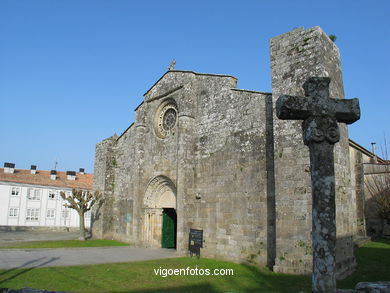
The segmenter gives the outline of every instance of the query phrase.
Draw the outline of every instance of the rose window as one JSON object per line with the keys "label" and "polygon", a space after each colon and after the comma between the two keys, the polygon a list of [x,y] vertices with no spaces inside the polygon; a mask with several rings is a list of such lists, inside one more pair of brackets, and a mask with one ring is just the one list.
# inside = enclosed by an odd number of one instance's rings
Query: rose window
{"label": "rose window", "polygon": [[157,136],[161,138],[165,138],[168,134],[172,132],[172,131],[176,125],[177,119],[177,109],[176,104],[172,101],[168,102],[166,102],[162,104],[159,108],[157,112],[155,129],[156,131]]}

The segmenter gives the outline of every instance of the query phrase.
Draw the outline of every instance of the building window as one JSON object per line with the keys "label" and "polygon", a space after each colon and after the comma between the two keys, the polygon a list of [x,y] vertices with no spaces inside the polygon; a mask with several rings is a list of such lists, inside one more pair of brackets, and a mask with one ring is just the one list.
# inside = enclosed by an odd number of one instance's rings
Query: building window
{"label": "building window", "polygon": [[39,208],[28,208],[26,214],[26,220],[33,220],[35,221],[39,220]]}
{"label": "building window", "polygon": [[85,214],[85,218],[88,219],[92,218],[91,217],[91,211],[87,211]]}
{"label": "building window", "polygon": [[62,218],[68,218],[70,214],[70,213],[69,209],[66,208],[62,210],[61,215]]}
{"label": "building window", "polygon": [[55,218],[55,210],[53,209],[48,209],[47,212],[47,218]]}
{"label": "building window", "polygon": [[30,200],[40,200],[40,189],[29,189],[28,191],[27,198]]}
{"label": "building window", "polygon": [[178,110],[176,104],[173,100],[167,100],[161,104],[157,111],[155,121],[155,129],[157,136],[161,138],[165,138],[167,135],[171,133],[176,124],[177,120],[177,114]]}
{"label": "building window", "polygon": [[19,196],[20,194],[20,187],[12,187],[11,190],[11,195],[14,196]]}
{"label": "building window", "polygon": [[56,195],[57,195],[55,191],[51,190],[49,190],[49,192],[48,196],[49,200],[53,200],[56,199]]}
{"label": "building window", "polygon": [[9,217],[18,217],[18,215],[19,209],[17,208],[10,208],[9,211]]}

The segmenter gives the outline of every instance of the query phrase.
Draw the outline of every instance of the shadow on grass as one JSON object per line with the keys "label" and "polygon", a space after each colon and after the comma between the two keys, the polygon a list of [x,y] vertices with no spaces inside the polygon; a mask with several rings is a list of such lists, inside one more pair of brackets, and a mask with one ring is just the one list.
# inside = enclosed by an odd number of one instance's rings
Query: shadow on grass
{"label": "shadow on grass", "polygon": [[[31,264],[42,261],[47,257],[43,257],[35,260],[29,261],[18,267],[6,270],[0,273],[0,276],[4,275],[9,274],[15,271],[16,273],[12,275],[7,278],[0,280],[0,285],[6,282],[16,278],[24,274],[29,272],[34,269],[41,267],[56,260],[60,259],[59,257],[51,258],[45,262],[39,263],[31,267],[30,266]],[[23,268],[27,266],[29,266],[28,268],[22,269]]]}
{"label": "shadow on grass", "polygon": [[354,288],[358,282],[365,282],[388,281],[390,280],[390,240],[384,239],[379,240],[366,244],[358,249],[356,253],[357,267],[356,271],[350,276],[345,279],[338,282],[338,288]]}
{"label": "shadow on grass", "polygon": [[[207,259],[176,258],[141,262],[67,267],[53,267],[33,270],[38,267],[55,260],[51,259],[47,260],[41,258],[33,261],[37,264],[32,268],[22,268],[33,265],[29,262],[18,268],[0,272],[0,285],[19,287],[27,285],[34,287],[65,291],[84,292],[148,293],[157,292],[182,292],[193,293],[198,292],[202,293],[233,292],[249,293],[253,292],[266,293],[292,293],[301,291],[310,292],[311,288],[310,276],[302,276],[272,273],[266,269],[255,266],[237,264]],[[356,283],[364,281],[390,281],[390,244],[388,240],[381,240],[377,242],[371,242],[358,249],[356,253],[358,266],[356,272],[346,279],[337,282],[338,288],[354,288]],[[168,269],[183,268],[187,267],[209,269],[233,269],[234,276],[182,276],[171,276],[163,277],[155,273],[156,268]]]}
{"label": "shadow on grass", "polygon": [[150,293],[154,292],[165,293],[184,293],[182,292],[189,293],[199,292],[208,293],[220,293],[221,291],[216,290],[212,285],[205,283],[204,284],[200,284],[189,286],[184,286],[172,287],[161,289],[150,289],[140,290],[118,291],[113,291],[113,293]]}
{"label": "shadow on grass", "polygon": [[[306,276],[299,276],[273,273],[267,270],[254,266],[223,263],[215,263],[206,260],[205,263],[198,264],[200,268],[208,268],[212,269],[219,268],[234,268],[234,276],[168,276],[164,278],[154,274],[152,267],[139,271],[130,264],[122,264],[106,266],[92,266],[101,270],[95,271],[90,275],[87,274],[95,269],[85,267],[57,267],[45,268],[45,273],[30,275],[28,279],[41,279],[40,283],[28,284],[29,286],[54,290],[80,292],[105,292],[128,293],[177,292],[196,293],[238,292],[247,293],[257,292],[264,293],[287,293],[303,291],[310,292],[310,278]],[[27,285],[23,280],[27,278],[24,274],[37,267],[15,271],[13,275],[1,281],[0,285],[10,280],[15,279],[13,284],[9,283],[5,285],[18,287]],[[61,279],[56,279],[56,286],[48,281],[61,275]],[[183,266],[196,267],[191,263],[187,263],[183,260]],[[62,283],[67,280],[66,284]]]}
{"label": "shadow on grass", "polygon": [[[22,265],[18,267],[12,268],[4,271],[0,273],[0,276],[7,274],[11,272],[22,268],[30,265],[38,261],[45,259],[45,257],[40,258],[35,260],[33,260],[26,262]],[[3,283],[3,279],[0,283],[0,285],[2,281]]]}
{"label": "shadow on grass", "polygon": [[390,245],[390,239],[380,239],[373,241],[376,243],[380,243],[388,245]]}
{"label": "shadow on grass", "polygon": [[209,276],[201,279],[197,276],[188,276],[184,278],[200,279],[195,284],[181,285],[173,284],[176,283],[171,281],[169,285],[162,282],[159,285],[157,282],[155,288],[145,288],[111,291],[117,293],[150,293],[155,292],[166,293],[170,292],[179,293],[213,293],[230,292],[251,293],[255,292],[264,293],[287,293],[303,291],[310,292],[311,288],[310,277],[306,276],[302,276],[282,274],[277,274],[254,266],[246,265],[242,265],[239,272],[233,276],[226,276],[220,277],[214,276]]}

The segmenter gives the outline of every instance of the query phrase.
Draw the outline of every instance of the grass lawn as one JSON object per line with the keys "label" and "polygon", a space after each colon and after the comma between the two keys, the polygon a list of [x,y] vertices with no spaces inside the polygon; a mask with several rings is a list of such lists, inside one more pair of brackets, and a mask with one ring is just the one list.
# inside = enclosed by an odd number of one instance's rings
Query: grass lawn
{"label": "grass lawn", "polygon": [[[310,292],[310,276],[299,276],[273,273],[264,268],[207,259],[176,258],[163,260],[115,264],[66,267],[35,268],[0,270],[0,287],[16,288],[29,287],[53,290],[80,292],[183,292],[189,293],[194,292],[210,293],[223,292],[241,292],[245,293],[256,292],[292,293],[302,291]],[[339,288],[353,288],[357,282],[368,280],[373,281],[390,280],[390,241],[385,241],[368,243],[357,251],[357,257],[359,266],[356,272],[345,280],[337,282]],[[231,276],[170,276],[164,277],[155,274],[154,270],[163,269],[186,269],[187,267],[194,269],[233,269],[235,275]]]}
{"label": "grass lawn", "polygon": [[[0,287],[19,288],[28,286],[41,289],[83,292],[200,292],[204,293],[225,292],[297,292],[302,289],[309,290],[310,281],[308,277],[275,274],[265,269],[209,259],[176,258],[163,260],[115,264],[66,267],[57,267],[0,271]],[[160,267],[169,269],[192,268],[213,269],[217,268],[234,269],[234,276],[172,276],[164,277],[155,275],[154,269],[158,270]]]}
{"label": "grass lawn", "polygon": [[350,276],[344,280],[338,281],[337,286],[342,289],[353,288],[358,282],[371,281],[390,281],[390,240],[380,240],[368,243],[362,247],[359,248],[356,253],[356,257],[358,265],[357,270]]}
{"label": "grass lawn", "polygon": [[57,241],[39,241],[23,242],[13,243],[9,245],[5,245],[0,247],[0,249],[17,248],[58,248],[79,247],[93,247],[116,246],[127,246],[130,244],[123,243],[118,241],[110,240],[85,240],[87,241],[79,240],[59,240]]}

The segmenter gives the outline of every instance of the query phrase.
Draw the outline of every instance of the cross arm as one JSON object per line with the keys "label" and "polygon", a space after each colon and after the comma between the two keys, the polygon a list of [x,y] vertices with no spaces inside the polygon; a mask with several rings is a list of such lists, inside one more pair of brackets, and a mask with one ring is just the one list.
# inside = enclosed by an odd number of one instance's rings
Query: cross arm
{"label": "cross arm", "polygon": [[283,95],[279,97],[276,103],[276,114],[279,119],[286,120],[304,120],[310,116],[311,112],[310,110],[311,108],[312,99],[307,97],[301,97],[295,96]]}
{"label": "cross arm", "polygon": [[356,98],[352,99],[332,99],[333,105],[333,112],[338,122],[342,122],[345,123],[350,124],[360,119],[360,111],[359,100]]}

